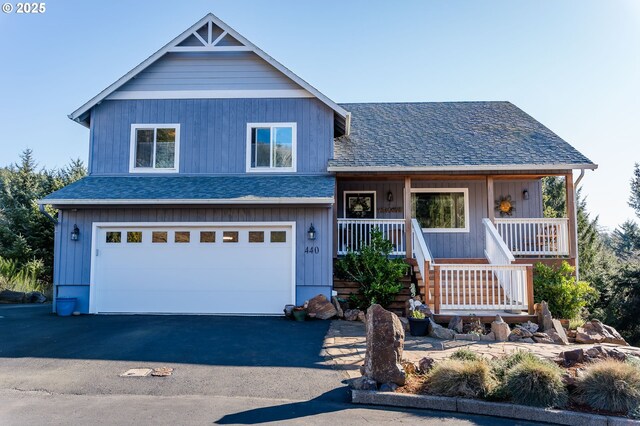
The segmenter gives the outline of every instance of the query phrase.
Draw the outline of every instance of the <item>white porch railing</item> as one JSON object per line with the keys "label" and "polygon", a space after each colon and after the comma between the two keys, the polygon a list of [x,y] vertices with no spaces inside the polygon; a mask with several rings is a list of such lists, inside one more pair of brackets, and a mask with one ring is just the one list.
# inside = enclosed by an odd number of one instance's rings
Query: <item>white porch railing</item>
{"label": "white porch railing", "polygon": [[[412,248],[413,252],[413,256],[416,260],[423,282],[428,284],[429,276],[429,270],[433,270],[435,262],[426,242],[419,222],[414,218],[411,222]],[[427,297],[430,289],[425,288]]]}
{"label": "white porch railing", "polygon": [[527,310],[529,297],[527,284],[528,278],[528,270],[526,265],[474,265],[440,264],[435,266],[436,274],[436,294],[439,300],[435,301],[437,312],[444,310]]}
{"label": "white porch railing", "polygon": [[495,225],[501,237],[514,255],[555,256],[565,256],[569,255],[569,243],[568,218],[495,218]]}
{"label": "white porch railing", "polygon": [[483,222],[485,230],[485,255],[489,262],[494,265],[510,265],[515,259],[512,253],[498,232],[496,228],[490,220],[484,217]]}
{"label": "white porch railing", "polygon": [[347,254],[349,250],[357,251],[363,246],[370,244],[371,240],[371,229],[378,228],[382,233],[385,238],[392,242],[394,249],[392,255],[406,255],[405,228],[405,224],[404,219],[337,219],[338,231],[338,255],[343,255]]}

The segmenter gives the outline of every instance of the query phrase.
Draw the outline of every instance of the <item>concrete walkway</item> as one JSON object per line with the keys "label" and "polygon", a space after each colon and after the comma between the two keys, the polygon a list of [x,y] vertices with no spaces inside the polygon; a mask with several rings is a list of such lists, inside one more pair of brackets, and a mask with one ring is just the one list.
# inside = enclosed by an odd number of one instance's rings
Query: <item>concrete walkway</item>
{"label": "concrete walkway", "polygon": [[[455,350],[463,347],[471,350],[489,359],[499,358],[518,350],[524,350],[533,352],[540,356],[551,360],[558,357],[559,353],[580,347],[586,349],[596,345],[580,345],[576,344],[566,345],[505,342],[482,342],[443,340],[427,337],[414,337],[407,333],[405,338],[404,359],[415,363],[427,355],[437,361],[448,358]],[[356,378],[361,376],[359,368],[363,363],[366,350],[366,339],[365,324],[361,322],[353,322],[341,320],[333,320],[325,338],[323,348],[325,354],[337,369],[341,371],[346,378]],[[640,348],[628,347],[606,344],[600,344],[600,346],[616,347],[620,351],[640,355]]]}

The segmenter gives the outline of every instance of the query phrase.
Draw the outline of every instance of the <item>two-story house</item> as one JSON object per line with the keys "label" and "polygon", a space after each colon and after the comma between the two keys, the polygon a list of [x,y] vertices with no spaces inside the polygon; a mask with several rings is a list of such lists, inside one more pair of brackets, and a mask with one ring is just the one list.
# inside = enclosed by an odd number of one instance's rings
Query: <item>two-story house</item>
{"label": "two-story house", "polygon": [[[573,170],[595,169],[596,165],[527,114],[508,102],[337,104],[210,13],[74,112],[69,117],[89,129],[89,176],[40,200],[59,209],[56,228],[54,279],[56,297],[76,297],[81,313],[177,313],[280,314],[285,304],[301,303],[319,293],[332,294],[334,258],[367,243],[372,227],[379,227],[394,244],[394,255],[405,256],[415,264],[419,292],[438,310],[531,310],[531,262],[577,259]],[[568,213],[565,219],[543,219],[541,177],[552,175],[566,176]]]}

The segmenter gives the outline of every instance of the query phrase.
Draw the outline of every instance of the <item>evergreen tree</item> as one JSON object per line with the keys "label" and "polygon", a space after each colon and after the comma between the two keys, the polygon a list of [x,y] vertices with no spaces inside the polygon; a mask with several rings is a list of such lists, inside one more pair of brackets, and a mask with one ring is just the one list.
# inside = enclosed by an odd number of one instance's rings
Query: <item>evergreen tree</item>
{"label": "evergreen tree", "polygon": [[626,259],[633,255],[640,250],[640,228],[637,223],[631,220],[626,220],[620,227],[615,229],[612,234],[610,243],[616,255],[621,259]]}
{"label": "evergreen tree", "polygon": [[633,177],[631,181],[631,192],[629,202],[629,206],[635,210],[636,216],[640,218],[640,164],[636,163],[634,167],[634,173]]}
{"label": "evergreen tree", "polygon": [[543,203],[543,207],[544,217],[549,218],[559,218],[566,217],[566,195],[565,178],[556,176],[550,176],[542,179]]}

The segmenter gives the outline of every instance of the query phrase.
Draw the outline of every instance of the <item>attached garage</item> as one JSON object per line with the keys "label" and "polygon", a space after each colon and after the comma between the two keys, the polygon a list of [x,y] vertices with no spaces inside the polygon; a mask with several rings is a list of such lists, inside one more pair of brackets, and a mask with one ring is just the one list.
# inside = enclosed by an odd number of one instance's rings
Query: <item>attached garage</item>
{"label": "attached garage", "polygon": [[245,314],[281,314],[284,305],[295,302],[295,222],[225,223],[144,223],[94,223],[93,230],[90,295],[90,313],[136,313]]}

